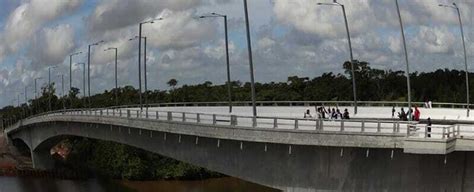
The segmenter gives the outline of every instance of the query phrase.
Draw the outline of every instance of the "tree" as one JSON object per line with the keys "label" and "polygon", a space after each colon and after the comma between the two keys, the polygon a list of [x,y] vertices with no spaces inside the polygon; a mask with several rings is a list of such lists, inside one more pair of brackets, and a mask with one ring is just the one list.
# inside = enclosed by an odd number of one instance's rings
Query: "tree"
{"label": "tree", "polygon": [[170,79],[167,83],[168,85],[174,89],[175,89],[175,88],[178,83],[179,82],[175,79],[174,78]]}

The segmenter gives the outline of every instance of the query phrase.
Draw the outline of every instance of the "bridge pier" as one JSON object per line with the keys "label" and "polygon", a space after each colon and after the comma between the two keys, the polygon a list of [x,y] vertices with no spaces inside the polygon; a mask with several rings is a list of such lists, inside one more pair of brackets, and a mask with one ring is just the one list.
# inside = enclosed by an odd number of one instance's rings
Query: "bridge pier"
{"label": "bridge pier", "polygon": [[34,169],[45,170],[49,170],[54,169],[55,162],[52,156],[51,155],[49,150],[39,149],[31,151],[31,157]]}

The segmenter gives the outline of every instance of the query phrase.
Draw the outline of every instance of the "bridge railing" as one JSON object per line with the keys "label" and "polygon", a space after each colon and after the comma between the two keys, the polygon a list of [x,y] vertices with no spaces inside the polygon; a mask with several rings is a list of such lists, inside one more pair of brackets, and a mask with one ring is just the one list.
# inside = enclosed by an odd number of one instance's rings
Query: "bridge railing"
{"label": "bridge railing", "polygon": [[[257,101],[256,104],[258,106],[342,106],[353,106],[353,101]],[[162,103],[158,103],[143,105],[144,108],[159,107],[180,107],[203,106],[227,106],[229,102],[225,101],[220,102],[182,102]],[[358,101],[358,106],[373,107],[385,107],[389,106],[402,107],[408,107],[408,102],[398,101]],[[467,104],[463,103],[432,102],[432,107],[437,108],[466,108]],[[231,103],[235,106],[251,106],[253,102],[249,101],[234,101]],[[136,104],[132,105],[128,105],[114,106],[108,108],[140,108],[140,105]],[[424,106],[425,102],[412,102],[412,105]]]}
{"label": "bridge railing", "polygon": [[384,134],[394,134],[401,135],[405,134],[404,130],[413,122],[399,121],[373,120],[330,120],[324,119],[302,118],[269,117],[261,116],[255,118],[252,116],[214,114],[202,113],[167,111],[151,111],[117,108],[119,109],[105,109],[83,110],[63,111],[59,113],[51,113],[47,115],[63,115],[61,114],[77,115],[110,116],[124,118],[128,118],[151,119],[178,122],[195,123],[211,125],[220,125],[245,128],[276,129],[285,130],[316,131],[331,131],[336,132],[359,133]]}
{"label": "bridge railing", "polygon": [[[287,130],[310,131],[320,131],[350,133],[373,134],[392,134],[409,137],[432,138],[436,138],[445,139],[458,136],[468,129],[467,125],[456,125],[452,126],[442,125],[432,125],[430,131],[426,125],[415,122],[382,120],[366,120],[362,119],[336,120],[305,118],[295,118],[275,117],[261,116],[255,117],[251,116],[218,114],[201,113],[170,111],[152,111],[132,109],[116,108],[99,108],[95,109],[70,109],[48,112],[29,117],[26,120],[39,117],[58,116],[64,115],[83,116],[104,116],[122,118],[159,120],[176,122],[206,124],[207,125],[218,125],[229,126],[237,128],[248,128],[271,129]],[[18,124],[9,126],[16,127],[23,122],[21,120]],[[472,133],[474,136],[474,125],[471,125]]]}

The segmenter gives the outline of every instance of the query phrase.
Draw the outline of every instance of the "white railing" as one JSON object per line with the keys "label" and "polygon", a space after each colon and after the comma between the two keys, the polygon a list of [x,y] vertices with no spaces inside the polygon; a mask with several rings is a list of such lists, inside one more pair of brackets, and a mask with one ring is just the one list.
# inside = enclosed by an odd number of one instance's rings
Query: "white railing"
{"label": "white railing", "polygon": [[[354,102],[352,101],[257,101],[256,104],[258,106],[353,106]],[[143,105],[144,108],[149,107],[171,107],[184,106],[182,107],[191,106],[227,106],[229,102],[225,101],[220,102],[182,102],[162,103],[158,103]],[[386,106],[405,107],[409,106],[407,102],[399,101],[358,101],[358,106],[364,107],[365,106]],[[466,108],[467,104],[463,103],[432,102],[432,107],[437,108]],[[231,103],[235,106],[251,106],[253,102],[249,101],[234,101]],[[127,105],[108,107],[111,108],[139,108],[141,105],[136,104],[132,105]],[[412,102],[413,105],[424,106],[424,102]]]}
{"label": "white railing", "polygon": [[[338,120],[299,118],[268,117],[260,116],[256,117],[250,116],[198,113],[167,111],[152,111],[115,108],[116,109],[106,108],[101,109],[84,109],[62,110],[36,115],[28,118],[25,120],[47,116],[62,116],[66,115],[81,116],[102,116],[106,117],[156,120],[187,123],[195,123],[209,125],[230,126],[236,128],[247,128],[270,129],[286,130],[309,131],[318,131],[348,133],[355,133],[371,135],[390,135],[425,138],[433,138],[444,139],[459,136],[462,131],[461,126],[432,125],[430,131],[425,124],[417,124],[417,122],[374,120]],[[7,131],[20,126],[22,121],[18,123],[10,126]],[[472,125],[473,130],[474,135],[474,125]]]}

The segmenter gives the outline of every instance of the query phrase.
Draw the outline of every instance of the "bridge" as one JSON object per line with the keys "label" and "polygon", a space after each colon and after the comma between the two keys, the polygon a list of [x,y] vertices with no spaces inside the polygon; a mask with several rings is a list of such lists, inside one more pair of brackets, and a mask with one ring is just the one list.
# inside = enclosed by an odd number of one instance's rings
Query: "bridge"
{"label": "bridge", "polygon": [[391,116],[392,106],[407,106],[402,102],[370,102],[360,103],[365,107],[359,107],[359,113],[350,119],[338,120],[310,118],[303,118],[303,113],[309,108],[314,115],[314,106],[326,106],[352,109],[349,102],[259,102],[259,116],[253,117],[247,102],[237,103],[233,113],[228,114],[227,107],[216,103],[178,103],[151,105],[141,109],[136,106],[125,106],[95,109],[73,109],[54,111],[29,117],[7,125],[5,132],[11,140],[20,139],[30,148],[34,167],[41,169],[53,169],[53,161],[50,155],[50,148],[60,140],[70,136],[77,136],[116,142],[136,147],[232,176],[285,191],[465,191],[472,191],[474,187],[474,118],[466,116],[465,106],[461,104],[435,103],[433,109],[421,109],[423,119],[430,117],[434,121],[430,131],[424,121],[401,121]]}

